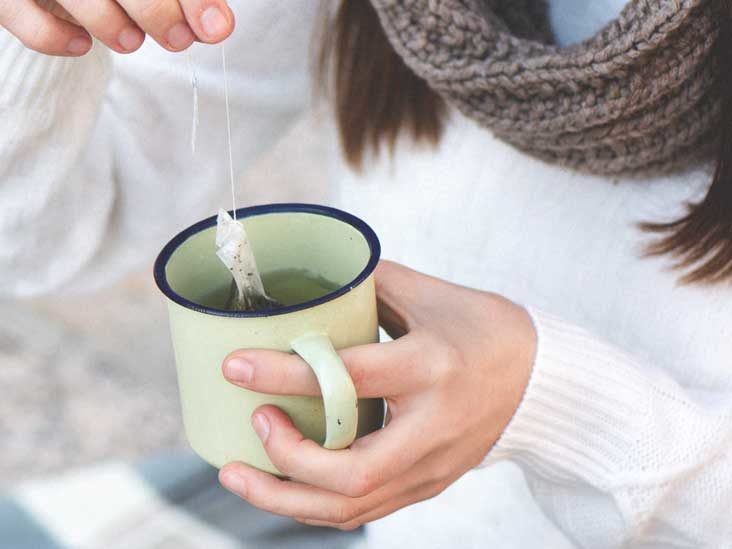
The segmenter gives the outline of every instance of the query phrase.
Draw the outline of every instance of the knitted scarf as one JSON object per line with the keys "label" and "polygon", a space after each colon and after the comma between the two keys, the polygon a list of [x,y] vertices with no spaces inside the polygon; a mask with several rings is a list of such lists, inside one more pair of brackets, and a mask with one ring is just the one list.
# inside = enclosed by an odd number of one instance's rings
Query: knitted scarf
{"label": "knitted scarf", "polygon": [[715,80],[717,61],[713,51],[718,30],[712,0],[631,0],[619,17],[587,41],[562,48],[553,43],[544,0],[371,0],[393,47],[409,67],[449,103],[508,143],[544,160],[591,173],[603,174],[647,175],[690,166],[710,155],[718,137],[715,122],[720,116],[721,103]]}

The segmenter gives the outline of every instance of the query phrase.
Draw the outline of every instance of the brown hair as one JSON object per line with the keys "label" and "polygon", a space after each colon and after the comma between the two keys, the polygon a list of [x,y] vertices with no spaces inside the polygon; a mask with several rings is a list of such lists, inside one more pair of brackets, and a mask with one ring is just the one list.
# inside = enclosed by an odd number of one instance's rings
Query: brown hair
{"label": "brown hair", "polygon": [[[351,166],[360,170],[367,152],[378,152],[382,142],[392,149],[400,132],[405,131],[416,140],[436,144],[442,132],[445,105],[441,97],[407,67],[391,46],[381,27],[378,16],[368,0],[343,0],[334,16],[323,29],[319,63],[321,82],[332,83],[336,117],[344,156]],[[716,57],[720,67],[718,83],[723,100],[722,115],[719,122],[720,135],[716,166],[711,187],[702,202],[688,205],[688,214],[676,221],[640,223],[640,228],[660,236],[647,249],[647,255],[669,255],[674,257],[674,268],[686,270],[681,279],[684,283],[714,283],[732,280],[732,73],[732,32],[720,32],[716,46]],[[720,25],[732,24],[732,2],[728,0],[708,0],[715,3],[719,12]]]}
{"label": "brown hair", "polygon": [[445,109],[444,101],[407,67],[391,46],[382,29],[375,11],[368,0],[343,0],[334,18],[324,9],[319,65],[320,83],[332,84],[335,112],[344,156],[352,167],[361,169],[366,152],[377,152],[383,141],[392,149],[400,132],[406,131],[417,141],[436,144],[441,134]]}
{"label": "brown hair", "polygon": [[728,0],[713,0],[717,7],[722,31],[718,33],[715,55],[718,65],[717,83],[722,101],[722,112],[719,122],[719,140],[715,170],[711,186],[705,198],[697,204],[689,204],[687,214],[680,219],[666,223],[648,222],[640,225],[643,230],[662,234],[661,238],[648,247],[648,255],[670,255],[675,258],[674,267],[687,270],[680,280],[686,283],[702,282],[713,283],[732,280],[732,74],[732,33],[723,25],[732,25],[732,3]]}

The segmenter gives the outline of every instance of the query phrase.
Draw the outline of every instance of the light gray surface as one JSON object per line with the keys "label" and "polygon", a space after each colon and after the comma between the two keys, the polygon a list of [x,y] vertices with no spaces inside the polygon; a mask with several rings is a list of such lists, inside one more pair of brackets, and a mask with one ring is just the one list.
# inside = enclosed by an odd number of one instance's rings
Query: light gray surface
{"label": "light gray surface", "polygon": [[4,443],[0,455],[0,482],[5,486],[24,479],[109,457],[133,458],[153,449],[180,444],[182,440],[175,377],[168,339],[164,307],[152,289],[149,276],[139,276],[126,281],[107,295],[93,295],[75,299],[57,298],[1,304],[7,320],[0,327],[0,381],[4,394],[0,402],[0,437]]}

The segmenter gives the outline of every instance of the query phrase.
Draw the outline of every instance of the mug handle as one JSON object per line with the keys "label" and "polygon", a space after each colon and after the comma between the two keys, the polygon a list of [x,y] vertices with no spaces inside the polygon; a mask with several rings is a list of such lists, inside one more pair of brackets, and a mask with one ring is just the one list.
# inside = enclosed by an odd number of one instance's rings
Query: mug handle
{"label": "mug handle", "polygon": [[299,337],[291,342],[292,349],[308,364],[315,374],[321,390],[325,411],[326,435],[323,447],[327,449],[342,449],[347,447],[355,440],[358,421],[358,400],[354,384],[343,362],[335,350],[328,336],[324,334],[310,334]]}

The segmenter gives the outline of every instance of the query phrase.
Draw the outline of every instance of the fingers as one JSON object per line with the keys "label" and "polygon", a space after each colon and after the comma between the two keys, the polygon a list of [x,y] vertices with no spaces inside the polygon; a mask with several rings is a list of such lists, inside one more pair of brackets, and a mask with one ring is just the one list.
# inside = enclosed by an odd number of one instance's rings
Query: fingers
{"label": "fingers", "polygon": [[[118,53],[127,53],[137,50],[144,41],[146,32],[162,46],[170,51],[179,51],[188,48],[196,39],[210,43],[219,42],[230,35],[234,27],[234,15],[225,0],[173,0],[58,0],[57,17],[32,0],[0,0],[0,25],[5,27],[28,47],[44,53],[56,55],[82,55],[91,49],[90,34]],[[47,4],[47,0],[40,0],[41,5]],[[78,22],[78,27],[71,23]]]}
{"label": "fingers", "polygon": [[[434,453],[414,466],[404,477],[393,481],[382,490],[391,496],[387,498],[380,498],[379,504],[366,506],[368,510],[357,516],[349,518],[346,522],[325,521],[305,516],[299,516],[295,519],[308,525],[337,528],[343,530],[352,530],[370,522],[380,519],[404,507],[429,499],[438,495],[464,474],[467,469],[464,464],[455,461],[449,452]],[[400,489],[392,489],[396,484]]]}
{"label": "fingers", "polygon": [[[127,13],[145,33],[149,35],[163,47],[171,51],[180,51],[190,46],[196,38],[187,23],[183,12],[177,0],[117,0]],[[92,2],[97,0],[73,0],[75,1]]]}
{"label": "fingers", "polygon": [[[297,516],[332,522],[344,522],[365,512],[369,502],[361,501],[339,494],[297,482],[281,480],[273,476],[239,463],[231,463],[222,468],[219,474],[220,483],[226,488],[260,509],[283,516]],[[378,500],[370,505],[379,504]]]}
{"label": "fingers", "polygon": [[63,20],[44,10],[32,0],[0,0],[0,26],[4,27],[27,47],[44,54],[62,56],[78,56],[83,55],[91,49],[92,43],[90,36],[85,30],[67,21]]}
{"label": "fingers", "polygon": [[230,35],[234,27],[234,16],[225,0],[182,0],[179,4],[178,0],[118,0],[128,13],[141,27],[147,33],[162,46],[173,51],[179,51],[188,48],[196,39],[209,43],[219,42]]}
{"label": "fingers", "polygon": [[226,357],[223,364],[223,375],[227,380],[236,385],[261,393],[310,396],[317,396],[321,394],[315,375],[305,361],[297,355],[268,350],[236,350]]}
{"label": "fingers", "polygon": [[252,415],[252,425],[262,441],[267,454],[280,472],[295,480],[351,497],[360,497],[369,494],[408,470],[428,453],[428,442],[422,432],[422,423],[407,414],[391,422],[388,427],[357,440],[349,449],[335,451],[323,449],[314,441],[304,438],[284,412],[273,406],[263,406]]}
{"label": "fingers", "polygon": [[75,20],[109,48],[120,53],[129,53],[138,49],[142,44],[145,38],[144,34],[130,17],[120,6],[117,2],[110,0],[61,0],[60,3]]}
{"label": "fingers", "polygon": [[329,520],[306,518],[297,518],[298,522],[313,526],[336,528],[342,530],[348,531],[353,530],[363,525],[382,518],[393,513],[402,508],[431,498],[442,492],[443,488],[440,484],[428,483],[417,487],[396,497],[389,498],[379,505],[362,514],[352,517],[350,513],[346,514],[347,520],[341,522]]}
{"label": "fingers", "polygon": [[349,529],[384,516],[404,506],[424,499],[437,492],[432,483],[420,484],[420,472],[416,471],[405,478],[400,479],[365,497],[353,498],[297,482],[283,480],[240,463],[231,463],[220,469],[219,480],[224,487],[260,509],[283,516],[296,517],[301,522],[315,525]]}
{"label": "fingers", "polygon": [[200,40],[207,43],[217,43],[228,37],[234,29],[234,15],[225,0],[181,0],[181,5],[187,21],[193,31]]}
{"label": "fingers", "polygon": [[[373,398],[399,395],[407,391],[411,392],[427,386],[432,382],[429,369],[419,359],[423,345],[420,337],[411,335],[392,342],[368,344],[341,350],[339,354],[343,360],[355,385],[358,396],[362,398]],[[274,394],[317,396],[321,394],[316,378],[309,366],[297,355],[265,350],[239,350],[232,353],[224,360],[223,375],[234,384],[258,392]]]}
{"label": "fingers", "polygon": [[59,4],[54,0],[35,0],[36,4],[40,5],[44,9],[59,18],[69,22],[75,25],[78,25],[78,22]]}

